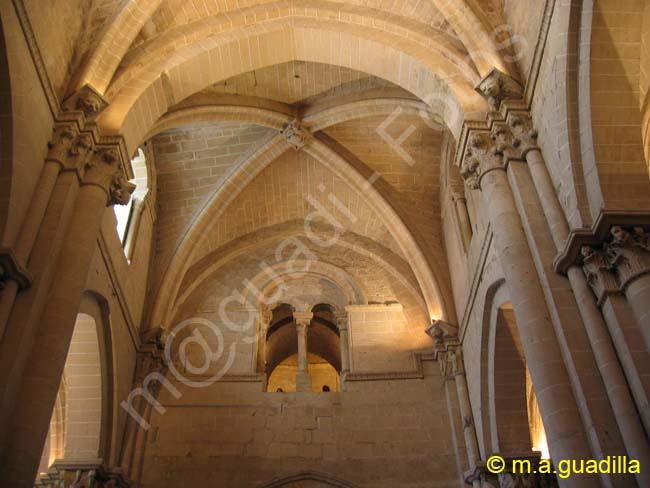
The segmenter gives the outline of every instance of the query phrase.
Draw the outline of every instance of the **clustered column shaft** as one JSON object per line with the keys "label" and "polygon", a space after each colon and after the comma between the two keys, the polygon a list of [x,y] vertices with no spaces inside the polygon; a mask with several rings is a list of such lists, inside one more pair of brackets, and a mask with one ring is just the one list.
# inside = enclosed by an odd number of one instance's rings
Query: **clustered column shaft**
{"label": "clustered column shaft", "polygon": [[[577,405],[553,326],[522,225],[508,180],[503,152],[495,145],[488,131],[477,131],[469,135],[469,147],[460,173],[473,187],[480,188],[488,204],[487,209],[494,236],[496,251],[506,278],[531,375],[536,391],[552,454],[557,460],[577,458],[590,459],[590,452]],[[567,481],[567,486],[589,486],[589,482],[585,476],[575,476]]]}

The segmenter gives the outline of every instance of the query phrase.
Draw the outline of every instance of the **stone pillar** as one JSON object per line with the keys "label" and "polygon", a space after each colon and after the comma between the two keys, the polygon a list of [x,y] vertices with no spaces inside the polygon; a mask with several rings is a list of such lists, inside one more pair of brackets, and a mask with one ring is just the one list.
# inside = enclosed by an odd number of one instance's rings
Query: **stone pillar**
{"label": "stone pillar", "polygon": [[[480,456],[476,433],[467,385],[457,327],[442,321],[437,320],[427,330],[427,334],[435,341],[434,358],[439,361],[443,378],[452,377],[455,384],[459,406],[469,468],[469,472],[473,472],[479,464]],[[480,488],[481,484],[479,479],[467,480],[476,488]]]}
{"label": "stone pillar", "polygon": [[472,234],[473,234],[472,230],[465,196],[458,192],[454,192],[450,195],[454,204],[455,211],[464,248],[466,252],[471,244]]}
{"label": "stone pillar", "polygon": [[[75,170],[84,162],[93,142],[88,134],[79,134],[76,123],[70,122],[56,125],[47,156],[25,217],[14,245],[15,266],[19,269],[26,267],[38,233],[44,218],[46,210],[56,184],[59,173],[64,170]],[[2,339],[18,291],[29,285],[29,280],[14,278],[7,281],[0,298],[0,339]]]}
{"label": "stone pillar", "polygon": [[298,342],[298,369],[296,379],[296,390],[300,392],[312,392],[312,383],[308,368],[308,358],[307,329],[313,316],[312,312],[294,312],[294,318],[296,322],[296,327]]}
{"label": "stone pillar", "polygon": [[[566,271],[593,353],[594,358],[606,389],[609,401],[626,450],[631,457],[649,462],[650,448],[647,441],[623,372],[606,325],[587,283],[585,276],[579,265],[573,263]],[[552,238],[557,250],[561,250],[569,237],[569,225],[556,193],[542,154],[537,144],[537,133],[533,128],[529,113],[515,112],[510,114],[507,121],[513,136],[513,146],[517,148],[520,157],[525,158]],[[643,473],[636,478],[644,486],[650,482]]]}
{"label": "stone pillar", "polygon": [[346,387],[345,381],[347,376],[350,371],[350,360],[349,337],[349,332],[348,313],[344,311],[336,313],[336,318],[339,331],[340,350],[341,360],[341,370],[340,374],[341,386],[342,391],[345,391]]}
{"label": "stone pillar", "polygon": [[[503,152],[495,145],[488,132],[476,130],[469,134],[469,148],[462,163],[461,174],[469,185],[482,190],[493,232],[496,251],[508,285],[526,357],[535,389],[539,392],[538,399],[552,454],[555,459],[591,459],[591,454],[569,378],[537,274],[533,259],[508,180]],[[590,482],[586,476],[575,476],[566,480],[566,486],[590,486]]]}
{"label": "stone pillar", "polygon": [[32,485],[39,462],[42,447],[47,434],[51,414],[60,383],[75,322],[93,256],[104,211],[107,205],[126,204],[136,186],[126,181],[123,174],[118,150],[111,148],[97,150],[86,166],[65,240],[62,245],[54,274],[59,281],[50,288],[45,307],[40,317],[39,329],[25,373],[13,416],[13,431],[10,435],[8,456],[5,460],[5,481],[11,486],[28,488]]}
{"label": "stone pillar", "polygon": [[[0,445],[3,453],[7,448],[9,431],[14,427],[11,416],[16,409],[25,369],[31,360],[32,348],[40,326],[41,314],[48,300],[48,294],[54,281],[58,278],[56,265],[63,245],[68,235],[68,229],[73,213],[84,168],[91,154],[92,139],[88,133],[81,134],[69,145],[66,137],[56,138],[67,133],[55,131],[55,137],[50,145],[47,164],[50,168],[60,166],[60,171],[54,188],[51,193],[35,242],[29,246],[21,245],[25,256],[29,256],[28,262],[29,272],[33,279],[30,287],[21,291],[18,295],[12,294],[7,302],[10,314],[0,346],[0,370],[3,374],[0,378]],[[18,242],[28,243],[29,239],[20,231]]]}

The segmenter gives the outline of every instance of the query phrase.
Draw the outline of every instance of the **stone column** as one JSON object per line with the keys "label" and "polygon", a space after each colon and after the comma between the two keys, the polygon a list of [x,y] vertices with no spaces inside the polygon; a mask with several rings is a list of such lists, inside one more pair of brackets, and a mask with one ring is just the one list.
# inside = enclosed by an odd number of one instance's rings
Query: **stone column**
{"label": "stone column", "polygon": [[451,195],[451,197],[455,207],[455,211],[458,222],[462,241],[466,252],[468,250],[471,243],[472,235],[473,234],[472,230],[465,196],[458,192],[454,191]]}
{"label": "stone column", "polygon": [[[538,399],[552,454],[555,460],[568,459],[590,459],[591,455],[576,401],[574,397],[569,377],[547,308],[544,294],[538,279],[537,273],[507,177],[503,154],[486,131],[472,131],[469,136],[469,147],[462,164],[461,173],[468,184],[482,190],[493,232],[496,251],[508,285],[523,346],[535,389],[539,392]],[[586,476],[575,476],[566,480],[566,486],[590,486],[590,482]]]}
{"label": "stone column", "polygon": [[272,312],[267,309],[261,309],[259,312],[259,323],[257,341],[257,351],[255,368],[257,372],[263,375],[263,391],[266,391],[268,386],[268,378],[266,372],[267,365],[266,352],[266,339],[268,330],[272,316]]}
{"label": "stone column", "polygon": [[[25,369],[31,360],[32,349],[40,324],[41,314],[48,300],[48,294],[54,281],[58,277],[56,265],[62,248],[69,235],[68,229],[73,213],[80,186],[83,170],[91,154],[92,139],[88,133],[81,134],[69,145],[66,137],[62,137],[63,142],[57,143],[56,135],[60,133],[55,131],[55,138],[51,144],[47,165],[51,168],[55,166],[61,167],[55,186],[51,193],[37,236],[33,244],[20,246],[28,262],[29,272],[33,279],[30,287],[23,290],[17,295],[11,294],[7,302],[10,313],[0,346],[0,371],[4,372],[0,379],[0,445],[3,453],[7,448],[8,432],[14,427],[11,417],[16,408]],[[19,241],[25,243],[29,241],[21,231]]]}
{"label": "stone column", "polygon": [[339,331],[340,350],[341,360],[341,370],[340,374],[341,388],[345,392],[345,381],[347,376],[350,371],[350,358],[348,321],[349,319],[346,311],[336,313],[336,318]]}
{"label": "stone column", "polygon": [[[460,343],[458,339],[458,327],[439,320],[433,323],[431,327],[427,330],[427,334],[435,341],[434,357],[440,364],[442,374],[445,379],[451,377],[455,384],[459,406],[467,456],[469,471],[473,472],[479,464],[480,456],[471,406],[464,368]],[[480,488],[481,484],[479,479],[472,479],[471,484],[476,488]]]}
{"label": "stone column", "polygon": [[[625,447],[629,455],[644,462],[650,462],[650,448],[643,432],[643,428],[639,418],[615,349],[603,317],[591,292],[583,271],[579,265],[573,263],[566,272],[600,373]],[[552,237],[557,251],[561,250],[569,237],[569,225],[556,193],[542,154],[537,144],[537,133],[532,126],[532,122],[529,113],[514,112],[508,119],[508,124],[512,130],[513,144],[526,161]],[[647,472],[636,477],[642,485],[650,484]]]}
{"label": "stone column", "polygon": [[312,392],[312,383],[308,368],[308,359],[307,355],[308,351],[307,336],[307,329],[313,317],[312,312],[294,312],[294,318],[296,322],[296,327],[298,342],[298,369],[296,379],[296,390],[300,392]]}
{"label": "stone column", "polygon": [[86,166],[67,233],[53,274],[59,279],[50,289],[46,304],[39,322],[39,329],[25,373],[13,416],[13,431],[10,436],[8,455],[4,462],[5,482],[18,488],[31,488],[38,467],[41,451],[48,430],[50,418],[63,371],[79,305],[93,256],[104,211],[108,205],[127,203],[135,186],[127,181],[123,174],[118,150],[111,148],[97,150]]}
{"label": "stone column", "polygon": [[620,290],[614,274],[614,270],[607,252],[584,245],[581,251],[584,274],[596,297],[597,303],[601,308],[617,353],[616,357],[622,366],[646,432],[650,432],[650,363],[642,334],[626,304],[624,298],[620,296]]}
{"label": "stone column", "polygon": [[606,248],[609,258],[617,277],[620,288],[626,297],[631,306],[644,339],[647,350],[650,350],[650,235],[641,227],[635,227],[629,232],[618,226],[612,226],[611,231],[612,239]]}

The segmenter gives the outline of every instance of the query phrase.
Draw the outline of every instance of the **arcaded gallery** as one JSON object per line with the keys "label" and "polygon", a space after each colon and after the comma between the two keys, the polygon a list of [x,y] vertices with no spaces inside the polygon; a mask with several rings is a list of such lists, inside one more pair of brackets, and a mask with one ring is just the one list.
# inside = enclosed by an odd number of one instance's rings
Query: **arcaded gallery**
{"label": "arcaded gallery", "polygon": [[0,488],[650,488],[650,0],[0,0]]}

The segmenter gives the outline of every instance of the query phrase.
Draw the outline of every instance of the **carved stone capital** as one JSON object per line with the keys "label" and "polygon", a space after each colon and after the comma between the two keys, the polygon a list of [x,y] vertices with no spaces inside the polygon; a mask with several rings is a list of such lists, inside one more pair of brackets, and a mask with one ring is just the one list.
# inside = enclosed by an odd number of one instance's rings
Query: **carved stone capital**
{"label": "carved stone capital", "polygon": [[506,166],[506,161],[503,152],[489,132],[474,132],[469,135],[468,146],[466,150],[465,157],[462,162],[460,172],[469,187],[475,189],[480,187],[481,178],[486,174],[494,170],[503,170]]}
{"label": "carved stone capital", "polygon": [[619,288],[613,271],[613,267],[606,253],[588,246],[583,246],[581,250],[582,257],[583,269],[588,282],[595,294],[599,305],[609,296],[618,293]]}
{"label": "carved stone capital", "polygon": [[507,161],[523,159],[521,151],[519,150],[517,141],[509,125],[503,122],[495,122],[492,127],[492,138],[495,142],[498,151],[502,153],[504,157]]}
{"label": "carved stone capital", "polygon": [[450,373],[455,376],[456,375],[461,375],[465,374],[462,352],[459,344],[458,346],[449,347],[448,351],[448,359],[451,367]]}
{"label": "carved stone capital", "polygon": [[55,127],[52,138],[48,145],[49,149],[46,161],[60,165],[61,170],[81,172],[87,160],[90,156],[92,152],[93,142],[91,136],[86,133],[79,133],[75,124],[60,124]]}
{"label": "carved stone capital", "polygon": [[48,471],[47,473],[40,474],[35,482],[34,486],[41,488],[129,488],[131,484],[130,480],[126,477],[122,470],[118,468],[110,468],[104,465],[102,459],[87,461],[76,461],[57,460]]}
{"label": "carved stone capital", "polygon": [[88,84],[85,84],[80,90],[69,97],[63,102],[63,111],[78,111],[83,112],[86,118],[89,119],[95,118],[108,106],[108,102],[103,98],[101,94]]}
{"label": "carved stone capital", "polygon": [[28,271],[18,261],[13,251],[8,248],[0,248],[0,291],[3,287],[3,283],[10,280],[16,282],[20,289],[28,288],[32,282],[32,277]]}
{"label": "carved stone capital", "polygon": [[448,379],[463,371],[460,344],[458,336],[458,327],[442,320],[435,320],[425,331],[434,341],[434,359],[439,362],[440,369],[443,377]]}
{"label": "carved stone capital", "polygon": [[470,189],[479,189],[479,163],[478,159],[474,157],[468,152],[463,160],[460,169],[460,173],[465,182]]}
{"label": "carved stone capital", "polygon": [[306,328],[310,323],[313,317],[313,312],[293,312],[293,316],[296,323],[297,327],[301,327]]}
{"label": "carved stone capital", "polygon": [[482,79],[477,86],[476,90],[483,95],[494,110],[498,110],[503,100],[510,99],[520,99],[523,95],[523,88],[520,83],[504,73],[495,68]]}
{"label": "carved stone capital", "polygon": [[299,120],[293,120],[286,125],[282,130],[281,133],[284,137],[288,145],[295,149],[297,151],[304,147],[309,137],[309,133],[302,127]]}
{"label": "carved stone capital", "polygon": [[[476,481],[480,482],[481,487],[508,488],[555,488],[559,486],[556,474],[552,466],[545,466],[544,469],[539,469],[542,462],[551,462],[541,459],[541,453],[531,453],[533,454],[525,453],[510,455],[505,453],[498,453],[504,460],[505,469],[497,475],[491,472],[487,467],[487,462],[480,461],[468,471],[465,474],[464,478],[466,483],[470,485]],[[527,468],[520,470],[527,473],[513,472],[513,461],[521,461],[526,466],[530,465],[530,472]],[[547,469],[551,472],[548,474],[544,473]]]}
{"label": "carved stone capital", "polygon": [[118,150],[111,147],[97,149],[85,166],[85,170],[82,185],[93,185],[101,188],[107,193],[107,207],[116,204],[125,205],[129,202],[131,195],[134,191],[136,186],[128,181],[124,175],[122,169],[120,155]]}
{"label": "carved stone capital", "polygon": [[335,313],[336,323],[337,321],[337,326],[339,330],[346,330],[348,329],[348,325],[349,317],[347,312],[345,311],[340,311]]}
{"label": "carved stone capital", "polygon": [[630,283],[637,278],[646,274],[650,273],[650,234],[646,233],[642,227],[635,227],[629,232],[620,226],[613,226],[610,231],[612,238],[611,242],[607,243],[604,247],[610,262],[615,271],[620,283],[621,290],[625,290]]}
{"label": "carved stone capital", "polygon": [[[167,366],[165,356],[165,345],[164,330],[159,327],[155,327],[142,332],[140,338],[141,343],[136,358],[135,385],[142,385],[146,377],[152,373],[158,373],[163,374]],[[159,382],[152,382],[150,389],[159,387]]]}
{"label": "carved stone capital", "polygon": [[510,112],[507,122],[512,131],[513,137],[513,146],[518,150],[519,156],[523,159],[525,158],[527,153],[533,150],[540,150],[537,142],[538,136],[538,132],[533,128],[532,119],[529,113],[523,112]]}

